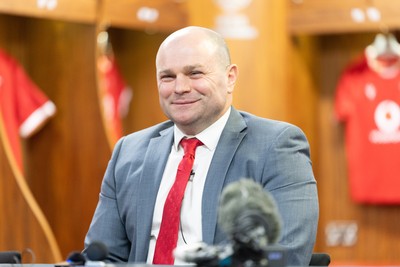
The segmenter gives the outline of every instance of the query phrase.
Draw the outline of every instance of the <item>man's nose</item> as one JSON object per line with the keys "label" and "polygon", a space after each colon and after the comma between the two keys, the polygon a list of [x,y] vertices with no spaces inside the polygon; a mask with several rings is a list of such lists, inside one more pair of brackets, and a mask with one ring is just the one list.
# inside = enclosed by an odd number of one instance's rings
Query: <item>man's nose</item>
{"label": "man's nose", "polygon": [[177,75],[176,79],[175,88],[175,92],[179,94],[190,91],[191,90],[190,86],[190,82],[188,78],[189,77],[187,77],[183,75]]}

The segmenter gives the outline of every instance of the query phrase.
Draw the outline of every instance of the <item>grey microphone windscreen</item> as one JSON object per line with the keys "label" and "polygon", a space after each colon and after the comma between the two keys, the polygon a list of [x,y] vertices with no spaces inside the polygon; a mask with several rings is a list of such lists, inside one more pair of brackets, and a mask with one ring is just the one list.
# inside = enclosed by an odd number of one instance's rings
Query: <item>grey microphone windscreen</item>
{"label": "grey microphone windscreen", "polygon": [[244,178],[226,186],[222,192],[220,200],[218,220],[220,227],[231,237],[247,243],[252,244],[258,248],[273,244],[279,241],[282,224],[282,220],[275,201],[270,193],[264,190],[260,184],[248,178]]}

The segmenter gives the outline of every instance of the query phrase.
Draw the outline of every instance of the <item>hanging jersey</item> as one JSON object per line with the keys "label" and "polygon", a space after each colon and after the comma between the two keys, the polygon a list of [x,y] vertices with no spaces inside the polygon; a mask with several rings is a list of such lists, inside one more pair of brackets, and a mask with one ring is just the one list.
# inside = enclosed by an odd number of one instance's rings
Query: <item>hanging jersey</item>
{"label": "hanging jersey", "polygon": [[123,134],[122,119],[128,112],[130,103],[132,96],[132,90],[125,82],[119,70],[118,66],[114,57],[105,54],[98,57],[99,80],[100,96],[102,108],[102,112],[105,122],[105,128],[110,145],[113,146]]}
{"label": "hanging jersey", "polygon": [[11,151],[11,161],[13,159],[23,174],[23,169],[20,138],[25,138],[30,136],[39,129],[42,124],[50,117],[54,115],[56,110],[55,106],[39,89],[29,78],[22,67],[11,57],[4,52],[0,50],[0,108],[1,120],[3,124],[4,133],[1,134]]}
{"label": "hanging jersey", "polygon": [[337,88],[335,102],[335,111],[337,118],[345,123],[345,141],[348,164],[348,175],[351,195],[354,201],[361,203],[390,204],[400,203],[400,77],[398,73],[386,78],[372,70],[365,57],[364,57],[347,68],[340,79]]}

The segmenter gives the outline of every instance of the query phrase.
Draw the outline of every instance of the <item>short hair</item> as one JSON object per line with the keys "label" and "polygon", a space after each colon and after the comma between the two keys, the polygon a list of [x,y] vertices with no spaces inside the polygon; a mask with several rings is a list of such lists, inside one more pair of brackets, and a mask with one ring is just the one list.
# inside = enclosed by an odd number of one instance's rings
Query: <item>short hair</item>
{"label": "short hair", "polygon": [[210,41],[217,48],[216,51],[217,55],[222,66],[226,67],[227,66],[231,64],[231,58],[229,49],[223,37],[217,32],[208,28],[201,27],[197,26],[190,26],[183,28],[176,31],[171,34],[164,40],[160,46],[160,49],[168,40],[172,39],[178,35],[178,36],[182,34],[193,33],[194,30],[203,34],[208,38],[207,41]]}
{"label": "short hair", "polygon": [[204,28],[204,31],[215,44],[218,48],[221,51],[217,52],[220,54],[221,60],[222,61],[227,61],[225,62],[226,64],[224,65],[229,65],[231,64],[231,60],[230,51],[228,46],[225,40],[222,36],[222,35],[210,29]]}

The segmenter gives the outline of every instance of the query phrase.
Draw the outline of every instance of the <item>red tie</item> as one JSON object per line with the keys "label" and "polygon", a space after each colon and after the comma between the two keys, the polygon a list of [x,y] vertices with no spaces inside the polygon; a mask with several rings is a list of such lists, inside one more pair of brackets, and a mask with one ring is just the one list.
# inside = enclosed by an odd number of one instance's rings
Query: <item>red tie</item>
{"label": "red tie", "polygon": [[195,138],[189,139],[182,139],[180,143],[184,150],[184,155],[178,167],[176,178],[174,183],[166,199],[164,206],[160,231],[156,243],[155,251],[153,260],[153,264],[174,264],[173,250],[174,250],[177,244],[180,219],[180,210],[186,186],[192,169],[195,156],[195,151],[198,145],[202,145],[202,142]]}

